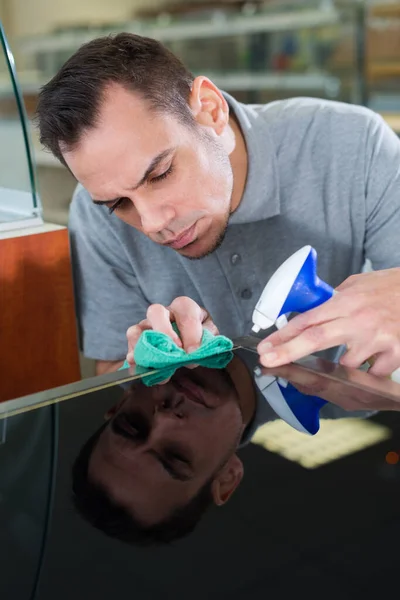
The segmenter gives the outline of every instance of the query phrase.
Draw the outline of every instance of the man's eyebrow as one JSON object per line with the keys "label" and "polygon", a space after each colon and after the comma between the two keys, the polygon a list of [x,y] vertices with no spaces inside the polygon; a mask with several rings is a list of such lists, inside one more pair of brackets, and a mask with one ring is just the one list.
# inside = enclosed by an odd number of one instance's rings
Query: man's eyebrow
{"label": "man's eyebrow", "polygon": [[137,185],[132,188],[133,191],[140,187],[145,183],[149,176],[160,163],[171,154],[175,151],[175,148],[170,148],[163,151],[156,156],[151,162],[149,166],[141,179]]}
{"label": "man's eyebrow", "polygon": [[[151,174],[155,169],[161,162],[175,151],[174,147],[165,150],[161,152],[156,156],[152,160],[139,182],[130,189],[133,191],[137,189],[143,185]],[[101,205],[108,204],[116,202],[119,198],[107,200],[100,200],[92,199],[92,202],[97,205]]]}

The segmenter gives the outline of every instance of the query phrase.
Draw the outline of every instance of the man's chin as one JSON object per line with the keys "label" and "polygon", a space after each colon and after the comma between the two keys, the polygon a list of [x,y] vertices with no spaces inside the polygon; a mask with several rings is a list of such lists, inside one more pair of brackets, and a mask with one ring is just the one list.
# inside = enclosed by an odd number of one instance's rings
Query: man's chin
{"label": "man's chin", "polygon": [[216,250],[217,246],[213,246],[206,248],[202,248],[194,247],[195,245],[194,243],[192,249],[190,245],[177,251],[180,255],[188,259],[193,260],[198,260],[206,257],[211,254]]}
{"label": "man's chin", "polygon": [[180,255],[188,259],[194,260],[198,260],[204,258],[213,252],[213,249],[205,250],[192,249],[188,247],[177,251]]}
{"label": "man's chin", "polygon": [[176,251],[180,254],[180,255],[188,259],[193,260],[198,260],[206,257],[210,255],[221,246],[225,236],[226,227],[223,232],[219,235],[217,239],[211,240],[207,240],[198,239],[189,244],[183,248]]}

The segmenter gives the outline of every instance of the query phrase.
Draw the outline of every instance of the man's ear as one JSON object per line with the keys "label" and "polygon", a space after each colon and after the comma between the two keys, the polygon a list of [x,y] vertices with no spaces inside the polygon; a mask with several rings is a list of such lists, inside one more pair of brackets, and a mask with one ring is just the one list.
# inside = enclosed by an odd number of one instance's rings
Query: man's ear
{"label": "man's ear", "polygon": [[204,126],[212,128],[217,135],[221,135],[224,131],[229,121],[229,108],[228,104],[220,90],[207,78],[203,76],[197,76],[193,82],[189,99],[189,104],[194,117],[198,124]]}
{"label": "man's ear", "polygon": [[227,502],[242,480],[244,472],[243,463],[235,453],[231,457],[215,478],[212,484],[211,489],[214,502],[217,506],[221,506]]}

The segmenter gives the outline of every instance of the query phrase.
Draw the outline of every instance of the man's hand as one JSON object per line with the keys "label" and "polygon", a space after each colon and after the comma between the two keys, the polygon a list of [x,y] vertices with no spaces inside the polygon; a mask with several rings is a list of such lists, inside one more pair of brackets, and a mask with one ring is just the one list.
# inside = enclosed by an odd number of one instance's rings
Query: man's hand
{"label": "man's hand", "polygon": [[347,351],[339,362],[346,367],[357,368],[370,358],[374,356],[374,362],[370,372],[380,376],[388,376],[400,366],[400,268],[386,270],[352,276],[337,288],[338,293],[321,306],[293,318],[285,327],[269,336],[259,344],[260,363],[269,368],[286,364],[318,351],[341,345],[347,345]]}
{"label": "man's hand", "polygon": [[[164,333],[171,337],[175,343],[189,353],[197,349],[200,345],[202,337],[203,328],[205,328],[215,335],[218,335],[218,330],[207,311],[199,306],[198,304],[188,297],[183,296],[175,299],[168,308],[158,304],[154,304],[149,307],[147,311],[147,318],[136,325],[129,328],[127,332],[128,348],[127,360],[130,365],[134,365],[133,351],[138,340],[143,331],[151,329]],[[180,337],[177,335],[172,327],[172,322],[175,322],[180,332]]]}

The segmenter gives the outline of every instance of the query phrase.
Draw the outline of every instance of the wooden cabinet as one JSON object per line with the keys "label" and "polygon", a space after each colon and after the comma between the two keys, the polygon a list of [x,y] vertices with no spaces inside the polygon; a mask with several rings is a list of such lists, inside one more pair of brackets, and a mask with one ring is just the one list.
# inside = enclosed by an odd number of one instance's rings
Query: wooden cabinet
{"label": "wooden cabinet", "polygon": [[47,224],[42,226],[12,231],[0,235],[0,401],[6,400],[66,384],[80,379],[79,355],[70,258],[68,232],[66,228]]}

